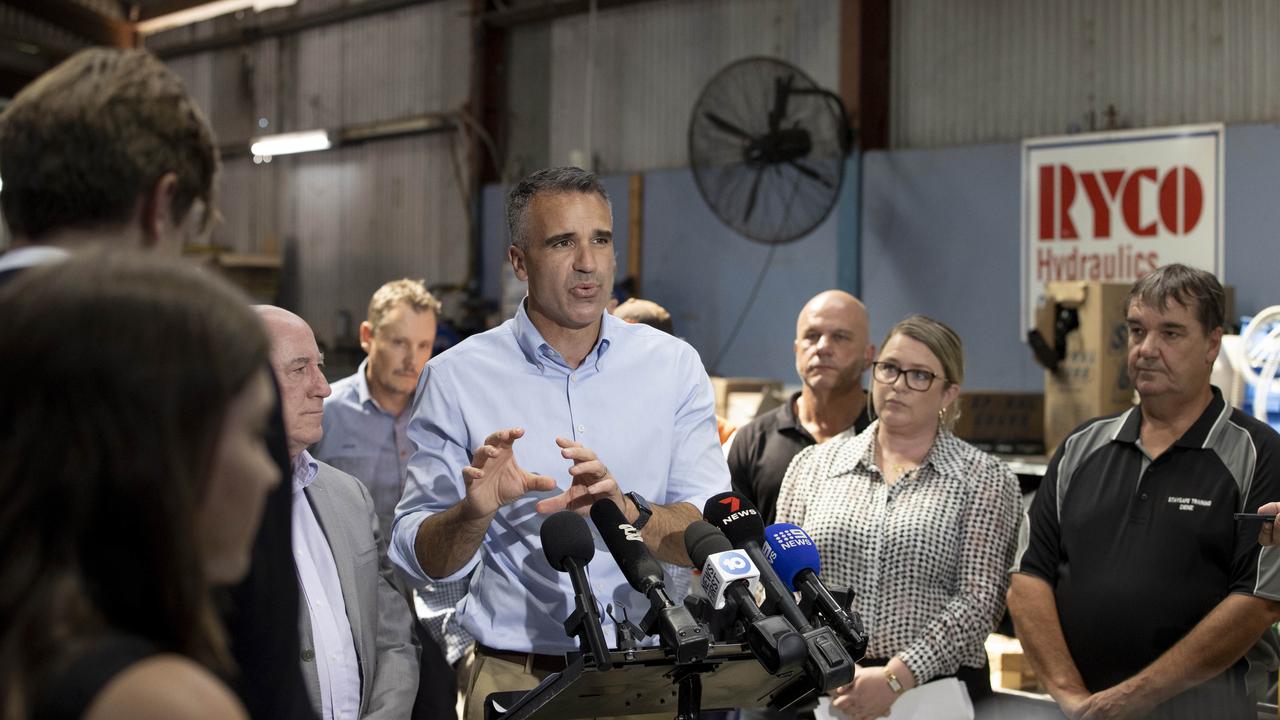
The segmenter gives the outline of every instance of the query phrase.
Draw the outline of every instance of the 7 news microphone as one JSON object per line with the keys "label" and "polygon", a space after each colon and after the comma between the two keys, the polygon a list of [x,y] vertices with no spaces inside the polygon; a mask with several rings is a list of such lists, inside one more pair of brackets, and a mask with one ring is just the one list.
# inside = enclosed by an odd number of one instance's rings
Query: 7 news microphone
{"label": "7 news microphone", "polygon": [[633,588],[647,597],[651,607],[640,623],[641,630],[647,635],[657,634],[662,645],[674,654],[677,664],[697,662],[706,658],[710,648],[710,632],[695,620],[685,605],[674,603],[667,594],[663,569],[644,543],[639,530],[630,524],[618,506],[611,499],[602,499],[593,504],[590,512],[592,520],[627,581]]}
{"label": "7 news microphone", "polygon": [[843,608],[820,578],[820,556],[815,544],[803,529],[791,523],[777,523],[765,529],[765,557],[789,590],[800,592],[807,603],[811,603],[821,617],[843,641],[855,661],[865,653],[867,638],[858,615]]}
{"label": "7 news microphone", "polygon": [[598,670],[609,670],[612,666],[604,636],[597,602],[584,570],[595,555],[594,541],[586,521],[574,511],[564,510],[549,516],[541,525],[540,536],[545,556],[553,569],[568,573],[575,592],[575,610],[565,622],[565,629],[570,636],[580,638],[580,648],[591,655]]}
{"label": "7 news microphone", "polygon": [[756,604],[753,582],[759,577],[759,571],[743,552],[735,549],[719,529],[703,521],[696,521],[686,528],[684,538],[686,549],[695,567],[702,569],[701,585],[714,609],[720,610],[731,604],[742,629],[741,634],[759,663],[771,674],[777,675],[800,666],[807,659],[808,651],[804,638],[782,617],[765,615]]}
{"label": "7 news microphone", "polygon": [[735,548],[744,551],[759,569],[761,583],[765,590],[766,597],[805,638],[809,652],[805,669],[818,692],[826,692],[852,681],[855,663],[832,629],[825,626],[813,627],[796,602],[791,590],[786,587],[767,560],[762,549],[764,526],[758,511],[748,499],[738,493],[727,492],[711,497],[704,506],[704,518],[713,525],[719,527]]}

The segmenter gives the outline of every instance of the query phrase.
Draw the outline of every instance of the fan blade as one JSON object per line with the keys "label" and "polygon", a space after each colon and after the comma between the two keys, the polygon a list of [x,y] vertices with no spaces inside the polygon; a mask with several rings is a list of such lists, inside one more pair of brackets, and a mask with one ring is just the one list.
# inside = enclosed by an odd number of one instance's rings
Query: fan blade
{"label": "fan blade", "polygon": [[755,208],[758,192],[763,173],[765,168],[760,166],[756,172],[748,199],[743,221],[744,223],[748,223]]}
{"label": "fan blade", "polygon": [[828,179],[809,167],[796,160],[793,160],[788,162],[797,170],[808,177],[818,182],[828,189],[833,188],[834,184]]}
{"label": "fan blade", "polygon": [[713,125],[724,132],[749,142],[755,139],[739,127],[724,119],[712,112],[708,111],[703,113],[704,117]]}

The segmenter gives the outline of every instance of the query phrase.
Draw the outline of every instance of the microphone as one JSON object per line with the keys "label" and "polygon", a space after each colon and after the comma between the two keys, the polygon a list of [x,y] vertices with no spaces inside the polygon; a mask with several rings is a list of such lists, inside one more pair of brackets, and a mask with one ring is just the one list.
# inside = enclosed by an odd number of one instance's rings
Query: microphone
{"label": "microphone", "polygon": [[852,657],[861,658],[865,652],[867,640],[860,618],[841,606],[820,578],[820,556],[815,544],[803,529],[791,523],[777,523],[766,528],[764,555],[789,590],[799,590],[806,601],[811,603],[823,619],[841,638]]}
{"label": "microphone", "polygon": [[540,536],[547,561],[556,571],[568,573],[575,592],[575,609],[564,624],[567,635],[579,638],[579,647],[591,656],[598,670],[609,670],[612,666],[604,636],[596,600],[584,570],[595,555],[594,541],[585,520],[573,511],[563,510],[548,517],[541,526]]}
{"label": "microphone", "polygon": [[710,649],[709,632],[696,621],[685,605],[674,603],[667,594],[663,569],[647,548],[638,530],[628,522],[624,514],[612,500],[602,499],[593,504],[590,513],[593,522],[629,584],[649,599],[651,608],[640,623],[641,630],[647,635],[658,634],[661,644],[674,653],[678,665],[704,660]]}
{"label": "microphone", "polygon": [[735,548],[741,550],[759,567],[760,582],[764,586],[767,600],[775,604],[782,614],[805,638],[808,648],[808,661],[805,666],[806,672],[819,692],[828,692],[837,687],[848,683],[853,677],[854,665],[852,659],[831,628],[823,626],[813,628],[796,602],[791,590],[786,587],[765,557],[761,545],[764,533],[764,526],[759,512],[747,498],[735,492],[726,492],[710,497],[704,507],[704,516],[710,523],[719,527]]}
{"label": "microphone", "polygon": [[702,587],[718,609],[732,603],[736,615],[744,625],[743,634],[753,654],[769,674],[777,675],[797,667],[806,660],[808,651],[804,638],[782,617],[765,615],[756,604],[750,583],[760,574],[746,554],[734,549],[723,533],[708,523],[696,520],[686,528],[684,536],[686,549],[695,566],[702,568]]}
{"label": "microphone", "polygon": [[704,516],[707,521],[721,530],[734,547],[745,552],[760,571],[760,583],[764,586],[767,600],[776,604],[784,617],[801,633],[808,633],[812,627],[795,601],[794,597],[770,566],[762,551],[761,544],[764,533],[764,524],[757,510],[748,499],[738,493],[726,492],[711,497],[704,506]]}

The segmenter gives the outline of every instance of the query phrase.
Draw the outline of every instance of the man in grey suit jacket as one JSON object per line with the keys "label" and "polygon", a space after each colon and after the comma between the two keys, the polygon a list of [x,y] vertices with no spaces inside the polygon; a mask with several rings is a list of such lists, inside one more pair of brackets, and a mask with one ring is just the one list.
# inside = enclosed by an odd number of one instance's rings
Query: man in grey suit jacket
{"label": "man in grey suit jacket", "polygon": [[413,619],[404,597],[396,589],[371,498],[361,481],[312,458],[306,449],[322,437],[323,399],[331,392],[322,372],[323,360],[310,327],[299,316],[274,306],[257,307],[272,341],[271,364],[280,386],[293,481],[293,551],[303,596],[300,624],[303,674],[312,703],[323,720],[392,719],[408,718],[412,712],[418,683],[418,651],[413,639]]}

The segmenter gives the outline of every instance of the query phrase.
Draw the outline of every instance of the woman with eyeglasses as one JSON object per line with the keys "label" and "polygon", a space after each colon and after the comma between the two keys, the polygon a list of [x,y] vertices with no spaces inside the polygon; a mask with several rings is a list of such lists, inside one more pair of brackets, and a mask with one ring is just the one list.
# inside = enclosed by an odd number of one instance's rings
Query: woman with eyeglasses
{"label": "woman with eyeglasses", "polygon": [[954,436],[950,430],[957,416],[956,403],[964,376],[962,342],[953,330],[934,319],[914,314],[891,328],[872,367],[872,403],[877,418],[861,435],[845,434],[805,450],[794,458],[781,485],[777,520],[801,525],[813,538],[821,554],[822,575],[828,585],[853,587],[854,605],[869,633],[869,646],[852,682],[832,694],[833,707],[857,720],[886,716],[901,693],[932,680],[956,676],[974,701],[991,693],[984,642],[1003,612],[1020,513],[1019,485],[1007,465]]}

